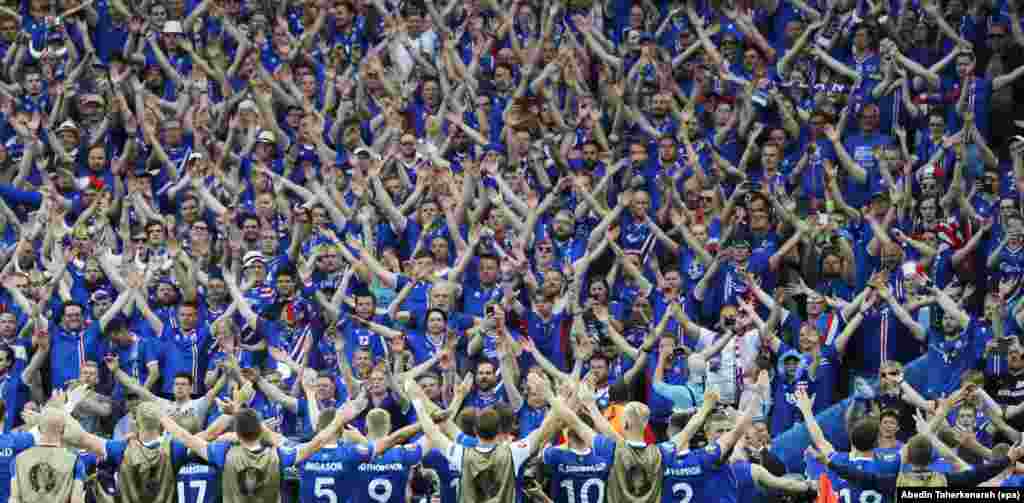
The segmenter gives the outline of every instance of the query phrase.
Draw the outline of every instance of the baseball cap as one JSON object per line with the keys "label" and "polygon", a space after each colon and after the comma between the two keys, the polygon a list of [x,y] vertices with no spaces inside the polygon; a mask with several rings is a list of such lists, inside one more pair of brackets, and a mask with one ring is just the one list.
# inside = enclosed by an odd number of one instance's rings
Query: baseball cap
{"label": "baseball cap", "polygon": [[258,264],[261,265],[266,265],[266,260],[264,256],[261,252],[257,251],[251,251],[244,254],[243,264],[243,268],[248,268]]}
{"label": "baseball cap", "polygon": [[267,130],[264,130],[259,133],[257,140],[258,143],[265,143],[276,144],[276,138],[275,134],[271,131]]}
{"label": "baseball cap", "polygon": [[60,133],[64,131],[73,131],[77,132],[80,130],[74,122],[70,120],[66,120],[57,127],[54,133]]}
{"label": "baseball cap", "polygon": [[113,298],[113,294],[109,290],[104,288],[101,288],[93,292],[89,299],[93,302],[103,301],[106,300],[110,300]]}

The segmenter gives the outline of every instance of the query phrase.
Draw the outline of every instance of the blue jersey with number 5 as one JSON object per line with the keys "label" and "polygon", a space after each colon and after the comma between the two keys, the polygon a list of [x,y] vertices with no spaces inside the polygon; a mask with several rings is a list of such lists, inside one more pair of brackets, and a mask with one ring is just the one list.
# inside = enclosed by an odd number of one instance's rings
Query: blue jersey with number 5
{"label": "blue jersey with number 5", "polygon": [[345,479],[352,476],[354,466],[358,463],[367,461],[371,458],[372,446],[359,445],[345,443],[340,445],[328,446],[321,449],[301,464],[299,468],[300,488],[300,503],[342,503],[348,501],[351,481]]}
{"label": "blue jersey with number 5", "polygon": [[176,480],[177,487],[178,503],[221,503],[221,488],[219,472],[213,467],[200,460],[196,459],[190,461],[179,469]]}
{"label": "blue jersey with number 5", "polygon": [[566,448],[552,447],[544,449],[543,461],[553,472],[549,494],[557,494],[556,503],[602,503],[604,499],[606,480],[608,480],[614,455],[615,443],[607,437],[596,435],[593,447],[583,454]]}
{"label": "blue jersey with number 5", "polygon": [[406,488],[411,468],[422,460],[422,448],[417,444],[409,444],[404,446],[394,447],[377,457],[373,461],[360,463],[354,469],[356,476],[351,495],[351,503],[406,503]]}

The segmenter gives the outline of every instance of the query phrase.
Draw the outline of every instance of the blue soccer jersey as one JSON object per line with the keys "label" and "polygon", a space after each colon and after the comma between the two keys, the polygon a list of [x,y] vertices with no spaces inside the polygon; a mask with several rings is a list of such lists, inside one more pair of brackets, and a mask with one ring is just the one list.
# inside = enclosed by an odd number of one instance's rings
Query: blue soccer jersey
{"label": "blue soccer jersey", "polygon": [[370,461],[360,463],[354,467],[355,482],[350,501],[352,503],[406,503],[406,490],[411,468],[422,460],[423,455],[421,447],[415,443],[392,448]]}
{"label": "blue soccer jersey", "polygon": [[221,484],[219,471],[202,460],[196,457],[190,457],[188,462],[177,471],[177,503],[218,503],[222,502],[221,493]]}
{"label": "blue soccer jersey", "polygon": [[705,449],[681,451],[677,450],[675,444],[671,442],[659,444],[662,454],[663,480],[662,503],[716,502],[722,500],[728,496],[724,491],[732,490],[735,495],[735,485],[731,483],[729,467],[719,464],[722,457],[721,449],[717,442],[711,442]]}
{"label": "blue soccer jersey", "polygon": [[10,495],[10,481],[14,474],[13,472],[14,460],[17,455],[35,445],[35,438],[31,433],[17,432],[13,432],[0,435],[0,502],[8,502]]}
{"label": "blue soccer jersey", "polygon": [[[824,467],[811,457],[807,463],[807,476],[816,480],[821,473],[827,474],[833,486],[833,490],[838,494],[841,503],[886,503],[886,499],[882,493],[874,489],[860,487],[845,480],[832,471]],[[832,461],[856,467],[865,472],[879,474],[892,473],[892,462],[873,458],[855,457],[846,452],[835,453]]]}
{"label": "blue soccer jersey", "polygon": [[594,437],[594,446],[583,453],[560,447],[549,447],[543,451],[543,462],[552,470],[550,493],[558,496],[553,500],[557,503],[583,503],[604,501],[605,489],[614,457],[615,443],[607,437],[598,435]]}
{"label": "blue soccer jersey", "polygon": [[349,500],[350,488],[354,485],[345,479],[352,476],[353,467],[358,463],[370,461],[372,452],[371,447],[346,443],[322,448],[299,466],[300,490],[300,503],[335,503]]}

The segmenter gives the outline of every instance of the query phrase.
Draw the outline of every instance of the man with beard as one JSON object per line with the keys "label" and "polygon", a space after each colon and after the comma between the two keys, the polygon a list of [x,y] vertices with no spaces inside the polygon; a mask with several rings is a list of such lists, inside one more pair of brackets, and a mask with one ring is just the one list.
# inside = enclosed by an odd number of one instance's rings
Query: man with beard
{"label": "man with beard", "polygon": [[[473,390],[465,399],[464,405],[470,406],[480,409],[491,407],[499,403],[509,403],[509,397],[503,383],[499,383],[499,378],[497,374],[498,367],[493,361],[486,359],[477,362],[475,376],[475,386]],[[504,380],[507,376],[503,375],[500,379]]]}
{"label": "man with beard", "polygon": [[[945,292],[934,287],[929,287],[929,293],[934,295],[944,314],[939,328],[922,326],[901,306],[893,304],[894,311],[916,339],[927,345],[927,365],[928,375],[923,393],[926,398],[936,398],[948,395],[960,387],[961,377],[965,371],[975,368],[981,359],[986,343],[978,321],[966,313],[954,299],[950,298]],[[890,301],[891,297],[885,289],[881,292],[883,300]]]}
{"label": "man with beard", "polygon": [[[468,447],[450,440],[432,419],[427,407],[428,400],[419,385],[407,380],[404,385],[410,396],[418,419],[429,442],[429,446],[443,452],[453,470],[462,476],[459,481],[458,502],[465,503],[488,501],[506,503],[515,503],[518,490],[517,475],[526,462],[552,434],[556,420],[555,414],[547,414],[541,427],[535,430],[524,439],[515,443],[502,441],[501,437],[508,432],[502,431],[500,414],[493,408],[486,408],[477,417],[477,433],[480,441],[476,446]],[[548,388],[545,395],[556,401]],[[547,385],[538,383],[538,387]]]}
{"label": "man with beard", "polygon": [[298,294],[298,273],[293,267],[287,267],[277,271],[275,285],[278,295],[279,315],[275,330],[275,337],[268,341],[271,346],[282,349],[296,362],[305,361],[306,353],[310,351],[316,330],[322,330],[322,322],[319,318],[318,311],[314,305],[304,297]]}

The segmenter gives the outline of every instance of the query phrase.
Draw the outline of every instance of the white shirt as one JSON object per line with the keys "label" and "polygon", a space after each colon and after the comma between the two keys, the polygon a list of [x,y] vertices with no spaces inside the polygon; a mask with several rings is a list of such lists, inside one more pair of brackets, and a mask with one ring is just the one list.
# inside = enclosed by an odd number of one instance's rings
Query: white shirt
{"label": "white shirt", "polygon": [[[528,458],[531,451],[529,443],[525,440],[520,440],[515,442],[507,444],[511,449],[514,468],[514,472],[518,473],[521,468]],[[460,473],[463,465],[463,458],[466,447],[465,447],[453,441],[445,452],[445,455],[449,462],[451,467]],[[480,445],[473,448],[482,453],[486,453],[492,451],[498,445]]]}
{"label": "white shirt", "polygon": [[[727,343],[720,353],[710,360],[706,380],[706,384],[713,387],[719,392],[722,403],[737,405],[740,398],[736,384],[738,364],[740,374],[744,374],[756,365],[756,359],[760,351],[760,333],[756,330],[751,330]],[[717,333],[703,328],[700,337],[701,348],[708,348],[721,336]]]}

